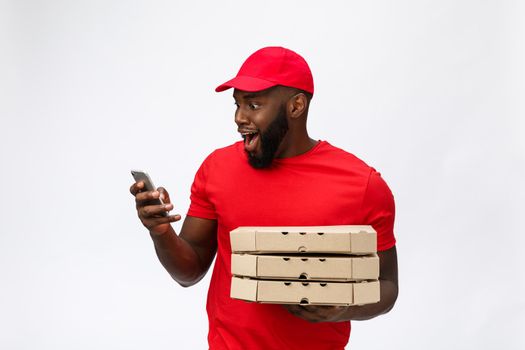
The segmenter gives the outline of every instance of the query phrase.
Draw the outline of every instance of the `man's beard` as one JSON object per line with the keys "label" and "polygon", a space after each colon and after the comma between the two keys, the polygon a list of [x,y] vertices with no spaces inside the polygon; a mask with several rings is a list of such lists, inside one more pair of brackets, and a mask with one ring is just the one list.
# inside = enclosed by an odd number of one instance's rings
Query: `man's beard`
{"label": "man's beard", "polygon": [[288,125],[285,106],[281,106],[277,116],[271,123],[264,132],[261,131],[259,136],[261,149],[261,155],[252,154],[248,153],[248,161],[251,166],[258,169],[270,167],[277,151],[288,130]]}

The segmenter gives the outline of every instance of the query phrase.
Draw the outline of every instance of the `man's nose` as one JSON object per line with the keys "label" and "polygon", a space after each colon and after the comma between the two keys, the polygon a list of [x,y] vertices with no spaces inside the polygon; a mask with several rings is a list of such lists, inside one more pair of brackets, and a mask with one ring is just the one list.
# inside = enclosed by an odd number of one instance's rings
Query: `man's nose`
{"label": "man's nose", "polygon": [[238,108],[235,113],[235,123],[238,125],[242,125],[250,123],[247,117],[243,112],[241,108]]}

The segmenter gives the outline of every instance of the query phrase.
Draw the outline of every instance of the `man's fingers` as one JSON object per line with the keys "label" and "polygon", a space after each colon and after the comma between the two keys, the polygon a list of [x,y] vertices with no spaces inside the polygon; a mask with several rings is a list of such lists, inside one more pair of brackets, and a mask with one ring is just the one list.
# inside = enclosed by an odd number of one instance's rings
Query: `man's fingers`
{"label": "man's fingers", "polygon": [[135,195],[136,200],[137,204],[142,204],[140,203],[153,200],[161,198],[160,197],[160,195],[159,191],[147,191],[145,192],[140,192]]}
{"label": "man's fingers", "polygon": [[161,187],[154,191],[144,191],[145,185],[143,181],[140,181],[133,184],[130,188],[131,194],[135,196],[136,206],[138,216],[144,226],[152,232],[166,232],[168,229],[166,225],[181,220],[181,215],[177,214],[173,215],[168,215],[168,212],[174,209],[174,207],[170,200],[169,195],[165,188]]}
{"label": "man's fingers", "polygon": [[167,224],[181,220],[181,216],[178,214],[174,215],[172,215],[164,217],[156,217],[148,219],[143,221],[144,226],[150,230],[154,229],[155,227],[163,224]]}
{"label": "man's fingers", "polygon": [[297,315],[302,310],[300,310],[298,305],[286,305],[285,308],[291,313],[295,315]]}
{"label": "man's fingers", "polygon": [[130,188],[130,193],[135,196],[136,196],[136,194],[140,192],[144,187],[144,185],[143,181],[141,181],[134,183]]}
{"label": "man's fingers", "polygon": [[162,202],[166,204],[171,203],[170,196],[169,198],[169,194],[167,191],[164,187],[160,187],[157,189],[160,194],[159,198],[160,198]]}
{"label": "man's fingers", "polygon": [[160,205],[150,205],[138,208],[139,216],[139,217],[144,218],[150,218],[162,215],[164,213],[173,209],[173,205],[171,203]]}
{"label": "man's fingers", "polygon": [[313,305],[285,305],[285,307],[291,314],[309,321],[310,322],[315,322],[330,321],[336,319],[342,313],[346,310],[347,306],[335,306]]}
{"label": "man's fingers", "polygon": [[171,215],[164,217],[157,217],[149,219],[148,222],[152,225],[148,225],[148,226],[153,227],[162,224],[176,222],[180,220],[181,220],[181,215],[177,214],[175,215]]}
{"label": "man's fingers", "polygon": [[313,315],[307,310],[309,309],[300,305],[286,305],[286,309],[293,315],[307,320],[311,322],[315,320],[315,315]]}
{"label": "man's fingers", "polygon": [[297,316],[302,315],[304,314],[305,310],[305,308],[304,307],[300,305],[291,304],[287,304],[283,306],[291,313]]}

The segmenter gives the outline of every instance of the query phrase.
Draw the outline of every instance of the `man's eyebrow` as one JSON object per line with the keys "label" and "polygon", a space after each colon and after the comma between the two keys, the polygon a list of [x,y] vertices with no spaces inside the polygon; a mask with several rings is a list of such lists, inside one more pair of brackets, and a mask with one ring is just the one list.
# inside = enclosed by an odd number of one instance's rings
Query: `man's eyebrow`
{"label": "man's eyebrow", "polygon": [[244,100],[246,100],[261,97],[265,95],[265,92],[252,92],[254,93],[250,93],[240,96],[241,97],[236,97],[235,93],[233,96],[236,101],[238,99],[236,98],[241,98]]}
{"label": "man's eyebrow", "polygon": [[252,94],[247,94],[243,96],[243,99],[252,99],[260,96],[262,94],[250,93]]}

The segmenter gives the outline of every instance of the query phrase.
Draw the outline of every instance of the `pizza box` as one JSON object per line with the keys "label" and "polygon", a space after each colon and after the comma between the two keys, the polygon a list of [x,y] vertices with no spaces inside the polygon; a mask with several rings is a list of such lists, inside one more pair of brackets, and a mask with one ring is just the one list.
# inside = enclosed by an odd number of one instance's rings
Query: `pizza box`
{"label": "pizza box", "polygon": [[379,276],[379,259],[376,254],[361,256],[324,256],[318,255],[314,256],[308,255],[295,256],[285,255],[278,256],[274,255],[261,255],[243,254],[233,253],[231,259],[231,271],[233,275],[244,276],[265,279],[320,280],[344,281],[351,280],[377,280]]}
{"label": "pizza box", "polygon": [[376,232],[370,225],[341,225],[339,226],[327,226],[263,227],[239,227],[230,232],[231,248],[232,252],[271,253],[324,253],[347,254],[371,254],[376,252],[377,244]]}
{"label": "pizza box", "polygon": [[231,286],[231,298],[261,303],[286,304],[317,305],[359,305],[375,303],[380,300],[380,281],[356,282],[320,282],[260,280],[233,276]]}

